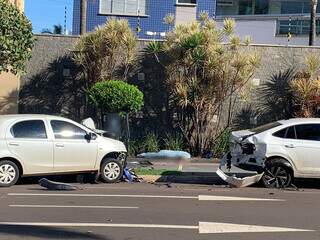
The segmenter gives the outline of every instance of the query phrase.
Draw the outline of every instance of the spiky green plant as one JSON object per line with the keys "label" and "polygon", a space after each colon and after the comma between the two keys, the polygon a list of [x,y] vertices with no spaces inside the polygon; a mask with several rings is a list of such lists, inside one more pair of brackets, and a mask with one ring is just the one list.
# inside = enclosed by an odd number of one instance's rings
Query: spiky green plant
{"label": "spiky green plant", "polygon": [[91,86],[95,83],[105,79],[122,79],[126,80],[134,64],[137,57],[137,41],[135,33],[131,29],[127,20],[122,19],[118,20],[114,18],[110,18],[106,24],[97,28],[96,30],[80,37],[75,46],[75,59],[77,63],[81,65],[88,81],[88,85]]}
{"label": "spiky green plant", "polygon": [[[177,106],[179,114],[178,124],[181,128],[188,145],[194,155],[200,155],[210,149],[212,141],[218,133],[220,117],[222,110],[222,104],[246,84],[252,76],[259,63],[259,56],[253,51],[244,47],[240,48],[241,42],[239,37],[234,34],[235,22],[231,19],[225,19],[223,29],[216,28],[215,20],[205,17],[202,22],[193,22],[189,24],[184,24],[178,25],[166,36],[166,40],[161,47],[161,53],[167,61],[162,64],[166,67],[167,83],[171,92],[171,99]],[[228,104],[230,114],[234,105],[233,101]],[[227,125],[231,120],[231,114],[228,115]],[[156,56],[158,55],[155,51],[149,51]],[[222,44],[227,40],[229,44]]]}
{"label": "spiky green plant", "polygon": [[183,137],[179,134],[167,134],[165,138],[163,138],[164,145],[165,149],[172,150],[183,150],[184,148],[184,142]]}

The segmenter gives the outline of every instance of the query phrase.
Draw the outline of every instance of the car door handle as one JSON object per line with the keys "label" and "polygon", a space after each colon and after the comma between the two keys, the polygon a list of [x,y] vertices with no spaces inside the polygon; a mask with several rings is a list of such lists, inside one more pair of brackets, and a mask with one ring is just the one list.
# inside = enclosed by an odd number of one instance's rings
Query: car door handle
{"label": "car door handle", "polygon": [[64,144],[60,143],[55,144],[56,147],[64,147]]}
{"label": "car door handle", "polygon": [[19,146],[19,143],[15,142],[10,142],[9,145],[12,146]]}
{"label": "car door handle", "polygon": [[285,147],[288,148],[294,148],[296,147],[292,144],[286,144]]}

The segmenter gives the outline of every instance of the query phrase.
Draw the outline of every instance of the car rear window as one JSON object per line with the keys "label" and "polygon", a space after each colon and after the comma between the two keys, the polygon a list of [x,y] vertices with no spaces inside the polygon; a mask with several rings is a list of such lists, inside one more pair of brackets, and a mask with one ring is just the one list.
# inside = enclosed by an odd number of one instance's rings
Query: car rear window
{"label": "car rear window", "polygon": [[43,121],[41,120],[25,120],[27,121],[22,121],[17,123],[11,128],[11,132],[14,138],[22,138],[41,139],[46,139],[47,137],[45,126]]}
{"label": "car rear window", "polygon": [[249,131],[257,134],[279,126],[282,125],[280,122],[273,122],[271,123],[267,123],[269,124],[262,125],[258,127],[250,129]]}

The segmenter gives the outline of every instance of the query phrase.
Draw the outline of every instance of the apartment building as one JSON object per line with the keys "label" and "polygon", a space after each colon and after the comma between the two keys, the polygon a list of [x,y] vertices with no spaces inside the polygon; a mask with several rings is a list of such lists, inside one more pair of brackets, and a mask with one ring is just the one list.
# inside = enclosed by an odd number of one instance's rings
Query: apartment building
{"label": "apartment building", "polygon": [[[141,39],[148,39],[152,38],[161,39],[170,28],[162,22],[164,18],[167,14],[175,14],[175,24],[192,21],[197,19],[202,11],[208,12],[210,16],[215,18],[219,25],[222,25],[223,20],[230,17],[236,19],[236,32],[242,37],[250,35],[255,43],[270,44],[308,45],[308,38],[310,14],[310,0],[87,0],[86,20],[86,31],[92,31],[97,26],[103,24],[111,17],[126,18],[129,22],[132,28]],[[74,0],[73,21],[73,34],[77,35],[80,31],[80,0]],[[320,33],[320,23],[317,19],[317,33]],[[141,31],[135,31],[139,28]],[[320,44],[318,40],[315,43]]]}

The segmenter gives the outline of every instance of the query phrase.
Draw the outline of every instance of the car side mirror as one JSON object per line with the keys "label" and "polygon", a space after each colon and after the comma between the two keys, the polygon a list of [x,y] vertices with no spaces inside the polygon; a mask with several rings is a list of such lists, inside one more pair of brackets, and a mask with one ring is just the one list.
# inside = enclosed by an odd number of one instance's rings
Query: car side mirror
{"label": "car side mirror", "polygon": [[95,133],[89,132],[91,133],[87,133],[85,136],[85,139],[89,141],[94,140],[98,139],[97,138],[97,135]]}

